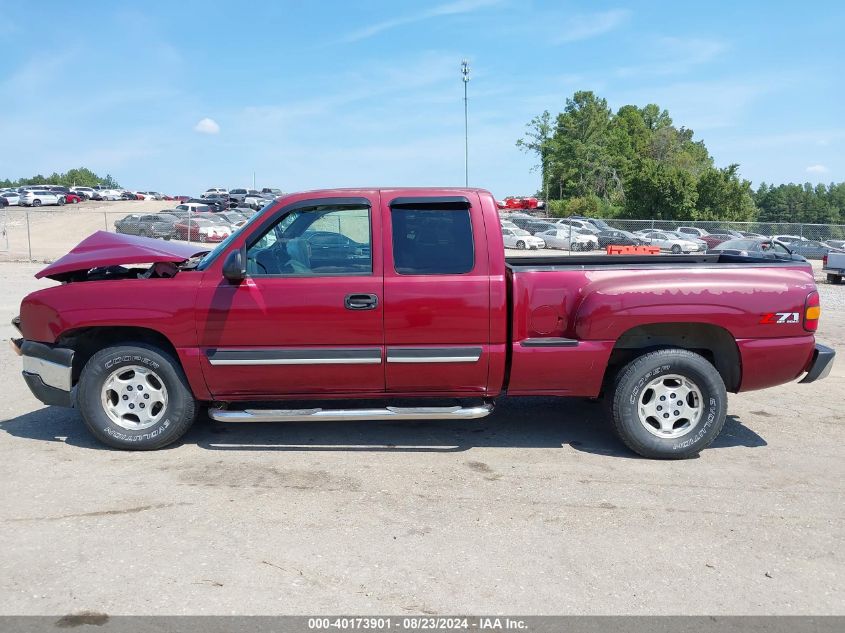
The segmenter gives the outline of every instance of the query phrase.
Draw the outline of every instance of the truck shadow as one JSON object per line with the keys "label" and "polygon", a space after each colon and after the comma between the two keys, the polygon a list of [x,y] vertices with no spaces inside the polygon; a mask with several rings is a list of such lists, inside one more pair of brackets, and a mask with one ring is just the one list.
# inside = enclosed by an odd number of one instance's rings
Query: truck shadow
{"label": "truck shadow", "polygon": [[[202,416],[176,447],[181,444],[194,445],[209,451],[366,452],[462,452],[477,447],[554,448],[570,447],[580,452],[627,458],[640,458],[625,447],[614,435],[601,404],[579,399],[525,398],[507,398],[500,401],[492,416],[476,421],[344,422],[258,424],[220,424]],[[49,442],[61,442],[87,449],[108,450],[90,435],[76,411],[53,407],[47,407],[0,423],[0,429],[13,436]],[[737,447],[755,448],[768,444],[761,436],[742,424],[738,417],[729,414],[722,432],[710,449]]]}

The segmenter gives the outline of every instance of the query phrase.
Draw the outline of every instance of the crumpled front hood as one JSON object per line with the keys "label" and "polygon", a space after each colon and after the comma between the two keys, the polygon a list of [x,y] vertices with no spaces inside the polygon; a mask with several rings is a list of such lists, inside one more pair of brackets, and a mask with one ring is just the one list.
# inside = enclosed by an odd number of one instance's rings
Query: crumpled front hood
{"label": "crumpled front hood", "polygon": [[68,253],[37,273],[36,278],[46,277],[58,280],[70,273],[89,270],[94,268],[141,263],[157,263],[161,262],[180,263],[194,256],[208,251],[207,247],[180,242],[98,231],[81,242]]}

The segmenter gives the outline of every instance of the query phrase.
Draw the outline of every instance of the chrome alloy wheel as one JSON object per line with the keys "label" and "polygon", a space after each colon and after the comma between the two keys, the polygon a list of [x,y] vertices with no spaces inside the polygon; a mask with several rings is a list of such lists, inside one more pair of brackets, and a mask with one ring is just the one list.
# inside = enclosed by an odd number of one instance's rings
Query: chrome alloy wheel
{"label": "chrome alloy wheel", "polygon": [[662,376],[651,381],[642,389],[638,402],[637,412],[639,420],[644,427],[655,436],[665,439],[674,439],[687,434],[699,424],[704,410],[701,391],[695,383],[683,376],[671,374]]}
{"label": "chrome alloy wheel", "polygon": [[166,411],[168,400],[167,390],[162,380],[153,370],[137,365],[123,366],[111,373],[104,382],[101,393],[103,409],[113,422],[124,429],[136,431],[147,429],[160,421]]}

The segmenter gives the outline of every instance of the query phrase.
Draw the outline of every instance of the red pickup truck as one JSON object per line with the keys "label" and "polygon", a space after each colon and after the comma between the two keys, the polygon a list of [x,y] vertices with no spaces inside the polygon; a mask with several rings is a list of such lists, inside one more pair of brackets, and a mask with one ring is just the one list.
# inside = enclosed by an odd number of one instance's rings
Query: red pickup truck
{"label": "red pickup truck", "polygon": [[220,422],[351,420],[474,419],[490,414],[494,399],[501,395],[607,397],[615,429],[623,442],[640,455],[659,458],[688,458],[709,445],[720,432],[726,415],[726,393],[765,388],[795,380],[812,382],[828,374],[835,351],[814,342],[820,309],[812,272],[805,260],[775,261],[735,255],[575,256],[506,259],[495,199],[483,189],[411,189],[318,190],[280,197],[209,253],[189,244],[99,232],[35,275],[62,283],[27,295],[15,322],[23,336],[13,342],[23,360],[23,376],[34,394],[45,404],[77,407],[91,432],[110,447],[155,450],[184,435],[202,404]]}

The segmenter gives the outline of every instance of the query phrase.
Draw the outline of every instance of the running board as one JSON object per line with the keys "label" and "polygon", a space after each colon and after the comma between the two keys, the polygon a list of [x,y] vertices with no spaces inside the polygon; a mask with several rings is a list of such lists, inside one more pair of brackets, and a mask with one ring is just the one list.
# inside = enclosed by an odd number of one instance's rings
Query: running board
{"label": "running board", "polygon": [[324,409],[320,408],[302,409],[256,409],[234,410],[219,408],[209,408],[208,413],[214,421],[235,423],[270,422],[351,421],[382,420],[471,420],[485,417],[493,411],[493,405],[487,403],[472,407],[449,406],[445,407],[390,407],[370,409]]}

